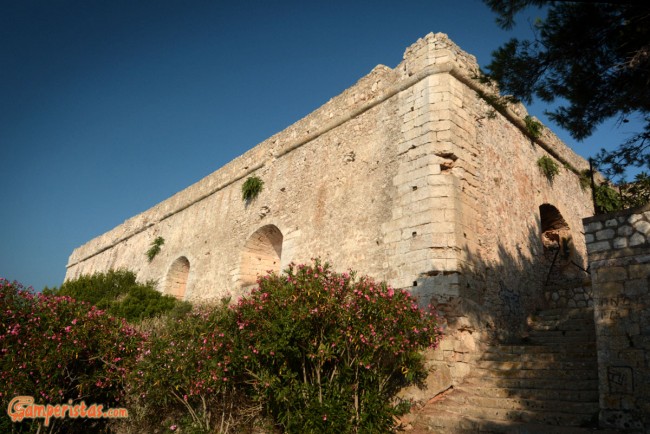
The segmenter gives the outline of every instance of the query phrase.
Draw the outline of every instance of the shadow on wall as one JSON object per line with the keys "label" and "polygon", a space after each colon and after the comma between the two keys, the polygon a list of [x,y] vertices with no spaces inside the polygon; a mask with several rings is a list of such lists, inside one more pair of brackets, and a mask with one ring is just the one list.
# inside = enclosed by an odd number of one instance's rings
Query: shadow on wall
{"label": "shadow on wall", "polygon": [[[449,432],[462,425],[463,432],[525,432],[519,424],[527,422],[548,425],[538,432],[555,432],[554,426],[593,426],[597,423],[598,403],[598,377],[593,318],[591,311],[543,311],[551,306],[552,296],[567,288],[589,286],[589,274],[583,270],[586,257],[575,250],[571,242],[551,244],[541,240],[548,227],[540,223],[527,229],[525,242],[515,246],[498,245],[485,249],[491,259],[487,260],[479,255],[470,256],[462,269],[455,273],[429,273],[418,278],[412,293],[423,301],[430,299],[440,312],[444,337],[439,349],[427,354],[427,363],[433,368],[427,382],[428,390],[421,401],[424,409],[414,415],[417,426]],[[436,284],[456,285],[450,293],[436,293]],[[442,420],[453,416],[463,420],[446,422]],[[591,305],[585,296],[581,301],[584,307]],[[576,229],[572,234],[582,236]],[[563,244],[569,251],[562,251]],[[437,398],[442,392],[450,392]]]}
{"label": "shadow on wall", "polygon": [[[454,329],[461,327],[487,333],[486,337],[495,338],[503,342],[514,342],[526,336],[526,323],[529,316],[539,310],[554,307],[553,300],[560,293],[573,293],[570,288],[589,286],[589,274],[585,271],[586,259],[582,253],[576,251],[571,240],[571,235],[582,236],[578,231],[570,231],[561,217],[556,222],[563,236],[554,243],[548,240],[548,224],[543,219],[537,227],[529,227],[524,242],[510,248],[500,245],[485,248],[494,259],[487,260],[480,255],[470,253],[460,271],[444,272],[433,270],[419,275],[411,291],[420,301],[420,305],[433,304],[448,322],[448,327]],[[580,301],[580,289],[575,294],[576,300],[569,302],[574,304]],[[585,299],[579,305],[587,306],[590,302]]]}

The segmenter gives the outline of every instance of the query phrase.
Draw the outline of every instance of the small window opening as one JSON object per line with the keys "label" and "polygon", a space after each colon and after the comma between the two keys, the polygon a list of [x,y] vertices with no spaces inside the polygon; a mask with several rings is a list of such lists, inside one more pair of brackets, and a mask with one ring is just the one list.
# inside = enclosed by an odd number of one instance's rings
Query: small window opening
{"label": "small window opening", "polygon": [[569,226],[559,211],[555,206],[548,204],[544,204],[539,207],[540,212],[541,232],[541,239],[545,251],[550,251],[554,252],[558,250],[566,260],[570,255],[570,247],[572,238]]}

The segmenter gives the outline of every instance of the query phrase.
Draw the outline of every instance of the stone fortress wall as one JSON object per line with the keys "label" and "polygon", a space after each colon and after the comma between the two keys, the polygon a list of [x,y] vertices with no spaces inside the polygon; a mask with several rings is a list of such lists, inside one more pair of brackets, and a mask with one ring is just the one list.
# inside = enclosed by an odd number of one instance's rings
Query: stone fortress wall
{"label": "stone fortress wall", "polygon": [[[581,190],[578,173],[589,166],[546,128],[538,139],[529,134],[524,122],[526,112],[522,105],[505,108],[494,104],[493,89],[477,81],[478,68],[475,58],[461,50],[443,34],[429,34],[406,49],[403,61],[393,69],[379,65],[350,88],[298,122],[270,138],[193,185],[73,251],[67,267],[66,279],[113,268],[131,268],[141,280],[157,279],[160,290],[192,301],[245,293],[258,275],[269,269],[280,270],[290,262],[305,262],[317,256],[330,261],[336,269],[351,268],[400,288],[407,288],[425,304],[433,301],[450,318],[460,310],[478,309],[482,323],[519,317],[544,302],[543,288],[550,273],[580,274],[576,264],[586,269],[586,248],[581,232],[583,218],[593,214],[589,192]],[[241,184],[253,174],[266,183],[260,195],[248,204],[241,199]],[[560,165],[560,173],[550,183],[538,169],[537,160],[547,154]],[[166,240],[159,254],[149,263],[145,253],[158,235]]]}

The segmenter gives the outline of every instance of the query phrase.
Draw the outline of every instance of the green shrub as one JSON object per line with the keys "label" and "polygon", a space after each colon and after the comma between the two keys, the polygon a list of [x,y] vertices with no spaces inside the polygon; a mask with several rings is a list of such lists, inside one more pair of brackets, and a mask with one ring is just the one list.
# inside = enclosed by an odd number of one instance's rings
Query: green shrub
{"label": "green shrub", "polygon": [[258,279],[259,287],[234,305],[223,304],[196,311],[182,319],[172,320],[149,339],[137,371],[133,371],[134,399],[132,408],[141,408],[141,421],[160,427],[177,427],[183,432],[213,432],[218,427],[229,426],[235,432],[241,432],[247,423],[244,416],[271,419],[271,430],[301,433],[375,433],[391,431],[394,416],[408,410],[408,406],[394,400],[396,392],[403,386],[421,381],[425,374],[419,350],[436,345],[441,337],[434,313],[421,311],[409,294],[365,278],[355,278],[353,273],[336,273],[317,260],[310,265],[292,265],[281,275],[272,274]]}
{"label": "green shrub", "polygon": [[551,183],[555,177],[555,176],[559,174],[559,167],[557,163],[553,159],[546,155],[544,155],[538,159],[537,164],[540,170]]}
{"label": "green shrub", "polygon": [[606,183],[596,186],[595,191],[595,200],[598,213],[606,213],[616,211],[622,209],[622,202],[620,194]]}
{"label": "green shrub", "polygon": [[[6,410],[10,400],[17,396],[33,396],[35,404],[78,404],[84,400],[88,405],[95,403],[103,405],[104,409],[122,407],[127,392],[125,379],[136,364],[136,358],[140,353],[145,338],[121,320],[109,316],[102,310],[66,296],[36,295],[19,285],[0,278],[0,378],[0,405]],[[12,423],[8,417],[0,418],[0,432],[54,432],[69,433],[104,432],[109,419],[49,419],[49,427],[45,430],[43,419],[25,419],[21,422]]]}
{"label": "green shrub", "polygon": [[286,432],[362,432],[373,433],[390,431],[393,425],[393,415],[405,409],[391,400],[402,386],[419,381],[425,375],[419,350],[436,345],[440,337],[435,314],[421,311],[407,292],[396,290],[365,277],[358,279],[353,274],[333,272],[328,265],[316,260],[310,265],[291,266],[281,275],[271,274],[260,279],[258,288],[236,305],[235,310],[241,348],[253,396]]}
{"label": "green shrub", "polygon": [[96,273],[92,275],[83,275],[78,278],[66,281],[58,288],[48,289],[45,293],[63,296],[69,296],[77,300],[85,301],[102,309],[106,309],[110,314],[124,318],[130,322],[138,322],[145,318],[149,318],[164,313],[182,314],[190,310],[191,306],[188,302],[180,301],[171,296],[164,295],[155,289],[155,285],[153,281],[142,284],[137,282],[135,273],[127,270],[111,270],[105,273]]}
{"label": "green shrub", "polygon": [[242,186],[242,199],[247,202],[251,201],[257,197],[262,190],[264,183],[258,176],[252,176],[248,177]]}

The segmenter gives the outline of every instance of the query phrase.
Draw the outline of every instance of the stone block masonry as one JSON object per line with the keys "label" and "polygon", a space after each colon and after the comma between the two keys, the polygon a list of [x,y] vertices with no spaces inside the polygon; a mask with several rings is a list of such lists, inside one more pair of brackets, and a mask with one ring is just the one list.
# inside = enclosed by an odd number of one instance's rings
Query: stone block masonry
{"label": "stone block masonry", "polygon": [[[583,218],[591,214],[590,194],[581,189],[577,173],[589,166],[545,128],[541,138],[531,138],[525,127],[526,110],[520,105],[497,111],[483,96],[496,92],[475,79],[479,73],[476,60],[442,34],[429,34],[406,49],[402,62],[394,68],[379,65],[357,83],[303,119],[270,138],[193,185],[73,251],[67,267],[66,279],[112,268],[129,268],[142,280],[156,279],[160,290],[184,299],[203,300],[246,293],[259,274],[318,256],[342,270],[348,267],[412,292],[424,306],[432,301],[450,318],[458,318],[457,306],[475,306],[482,323],[508,323],[545,303],[543,285],[550,266],[563,273],[571,260],[586,269],[586,248],[580,233]],[[562,260],[553,265],[547,260],[549,245],[542,242],[544,233],[555,234],[557,222],[562,222]],[[537,160],[546,154],[565,167],[551,184],[538,169]],[[259,197],[247,203],[241,199],[241,185],[253,174],[265,182]],[[160,235],[165,241],[159,254],[150,262],[145,254],[153,240]]]}
{"label": "stone block masonry", "polygon": [[598,352],[600,405],[600,422],[602,427],[650,432],[650,205],[641,208],[584,219],[584,225],[592,277]]}

